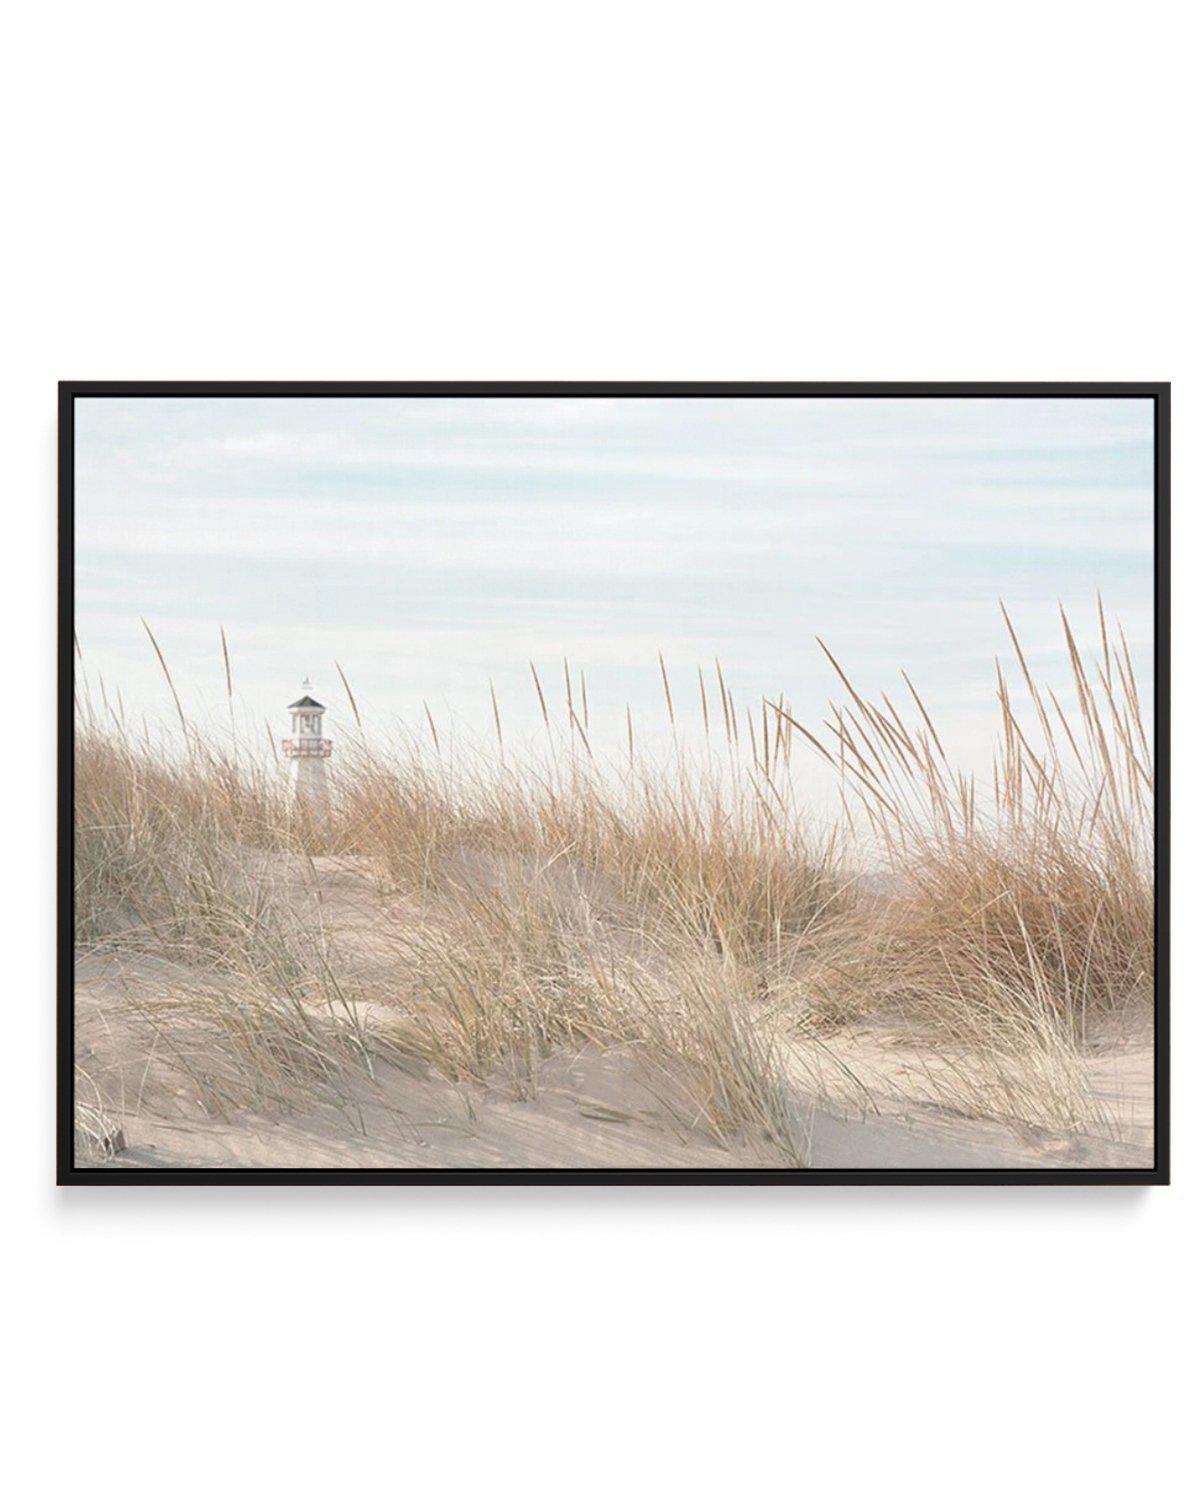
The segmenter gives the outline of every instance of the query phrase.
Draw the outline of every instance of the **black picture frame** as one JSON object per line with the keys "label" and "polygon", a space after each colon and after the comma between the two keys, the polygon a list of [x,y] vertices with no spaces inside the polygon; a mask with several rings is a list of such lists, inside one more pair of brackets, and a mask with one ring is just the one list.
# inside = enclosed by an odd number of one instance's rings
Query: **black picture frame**
{"label": "black picture frame", "polygon": [[[467,1185],[910,1186],[914,1185],[1111,1186],[1165,1185],[1169,1182],[1170,620],[1170,383],[1159,382],[572,382],[62,381],[58,387],[58,615],[57,1182],[60,1186],[235,1185],[362,1186]],[[689,1169],[403,1169],[255,1168],[235,1169],[75,1167],[74,1150],[73,767],[74,668],[74,404],[85,397],[521,397],[890,398],[1144,398],[1154,402],[1154,732],[1156,771],[1155,822],[1155,1165],[1145,1169]]]}

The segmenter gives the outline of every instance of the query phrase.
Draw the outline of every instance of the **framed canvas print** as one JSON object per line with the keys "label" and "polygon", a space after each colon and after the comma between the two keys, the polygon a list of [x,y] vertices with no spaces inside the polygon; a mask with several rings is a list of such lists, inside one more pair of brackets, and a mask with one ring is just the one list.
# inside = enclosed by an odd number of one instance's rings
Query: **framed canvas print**
{"label": "framed canvas print", "polygon": [[77,383],[60,386],[61,714],[59,1181],[66,1183],[226,1182],[1161,1183],[1167,1179],[1167,843],[1169,388],[1164,384]]}

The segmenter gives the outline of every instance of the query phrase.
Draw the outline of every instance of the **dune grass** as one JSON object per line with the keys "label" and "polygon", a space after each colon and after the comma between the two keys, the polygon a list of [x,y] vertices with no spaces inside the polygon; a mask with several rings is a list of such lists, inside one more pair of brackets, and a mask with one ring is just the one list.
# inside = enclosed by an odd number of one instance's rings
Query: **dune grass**
{"label": "dune grass", "polygon": [[[636,1047],[672,1090],[676,1117],[722,1141],[748,1131],[792,1160],[798,1152],[773,1037],[759,1001],[763,972],[779,973],[846,895],[830,845],[811,851],[797,822],[751,782],[739,791],[634,767],[614,786],[590,764],[566,761],[555,770],[463,772],[407,743],[385,754],[351,742],[342,760],[330,812],[317,823],[288,804],[284,778],[268,761],[229,757],[189,730],[186,753],[173,757],[123,727],[84,716],[76,740],[76,929],[80,946],[152,955],[187,969],[134,994],[136,1014],[161,1056],[189,1080],[202,1107],[224,1117],[237,1107],[274,1115],[314,1100],[346,1110],[352,1083],[378,1053],[415,1057],[453,1079],[499,1080],[520,1098],[536,1095],[538,1065],[557,1049],[582,1044]],[[417,906],[400,931],[381,930],[370,967],[344,958],[304,899],[303,860],[309,854],[343,856],[376,876],[381,898],[398,895]],[[363,997],[407,1010],[366,1042],[346,1027]]]}
{"label": "dune grass", "polygon": [[[1035,683],[1016,632],[1009,626],[1025,716],[999,667],[997,758],[990,792],[953,766],[932,717],[910,683],[912,714],[863,698],[830,654],[847,694],[818,734],[779,699],[736,713],[720,670],[698,691],[719,759],[638,760],[631,726],[624,760],[604,768],[590,749],[586,683],[567,668],[568,728],[545,763],[514,761],[494,698],[496,758],[458,763],[444,753],[434,724],[384,750],[361,735],[340,741],[327,814],[296,813],[276,757],[206,743],[175,701],[184,741],[173,750],[129,729],[119,711],[80,698],[75,755],[76,929],[80,947],[168,963],[175,974],[130,997],[148,1037],[215,1117],[250,1109],[272,1117],[317,1100],[366,1129],[361,1103],[379,1057],[420,1063],[453,1080],[505,1085],[519,1099],[537,1096],[539,1066],[560,1048],[630,1046],[655,1073],[680,1122],[718,1140],[750,1138],[770,1161],[802,1162],[794,1051],[846,1026],[888,1016],[934,1050],[925,1095],[956,1111],[1063,1129],[1097,1124],[1081,1056],[1095,1034],[1146,999],[1153,985],[1152,760],[1127,646],[1100,613],[1102,658],[1087,669],[1064,616],[1064,644],[1076,691],[1071,714]],[[374,879],[381,913],[367,958],[327,919],[308,857],[334,856]],[[797,752],[809,749],[839,772],[847,798],[847,824],[819,834],[796,799]],[[861,886],[862,845],[869,844],[890,878],[885,892]],[[664,709],[673,722],[677,698],[663,665]],[[387,1004],[388,1017],[367,1023],[359,1003]],[[541,682],[532,683],[550,730]]]}
{"label": "dune grass", "polygon": [[1154,965],[1153,834],[1153,761],[1127,646],[1120,632],[1114,646],[1101,604],[1098,608],[1103,658],[1089,676],[1065,614],[1061,624],[1077,702],[1071,718],[1054,695],[1038,688],[1007,612],[1004,616],[1034,726],[1018,718],[1009,681],[997,665],[997,689],[1000,729],[990,793],[978,794],[975,780],[952,766],[934,723],[910,684],[917,717],[906,719],[889,699],[877,704],[864,699],[832,658],[850,701],[834,711],[820,738],[805,728],[804,737],[844,778],[902,893],[877,937],[880,959],[872,989],[901,995],[910,1006],[946,1004],[949,1017],[1009,1019],[1018,1013],[1055,1022],[1073,1041],[1084,1042],[1092,1026],[1152,992]]}

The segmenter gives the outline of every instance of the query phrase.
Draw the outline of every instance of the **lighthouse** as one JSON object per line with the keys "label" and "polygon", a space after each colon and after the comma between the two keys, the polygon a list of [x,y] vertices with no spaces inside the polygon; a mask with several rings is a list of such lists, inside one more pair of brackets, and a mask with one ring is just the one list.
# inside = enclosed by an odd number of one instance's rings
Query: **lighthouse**
{"label": "lighthouse", "polygon": [[305,678],[301,697],[289,706],[292,734],[282,742],[283,753],[291,760],[294,772],[293,789],[297,804],[316,811],[323,811],[327,801],[327,779],[325,763],[332,750],[332,741],[322,736],[322,719],[326,708],[311,696],[311,683]]}

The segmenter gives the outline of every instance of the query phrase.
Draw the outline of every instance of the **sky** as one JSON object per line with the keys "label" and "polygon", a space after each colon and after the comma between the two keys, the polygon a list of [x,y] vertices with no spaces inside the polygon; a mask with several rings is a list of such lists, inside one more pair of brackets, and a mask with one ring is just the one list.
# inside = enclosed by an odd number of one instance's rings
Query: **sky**
{"label": "sky", "polygon": [[679,735],[686,743],[699,735],[698,669],[719,657],[740,704],[783,693],[803,720],[817,720],[839,687],[814,638],[821,636],[867,693],[895,692],[906,669],[965,765],[987,769],[994,725],[994,657],[1007,649],[998,603],[1003,598],[1026,642],[1036,676],[1066,689],[1056,604],[1063,601],[1087,645],[1095,644],[1095,594],[1124,625],[1147,695],[1153,655],[1153,405],[1145,399],[84,399],[76,400],[77,630],[89,678],[152,724],[173,720],[173,706],[141,619],[155,630],[189,715],[218,730],[228,724],[219,627],[228,635],[239,723],[284,735],[285,709],[308,674],[335,736],[350,717],[335,661],[345,669],[367,725],[377,732],[424,721],[423,703],[462,742],[494,740],[489,684],[494,686],[510,748],[538,739],[543,725],[528,665],[536,662],[556,717],[562,717],[564,656],[587,676],[591,742],[601,751],[623,748],[627,703],[640,739],[653,748],[667,739],[658,654],[673,680]]}

